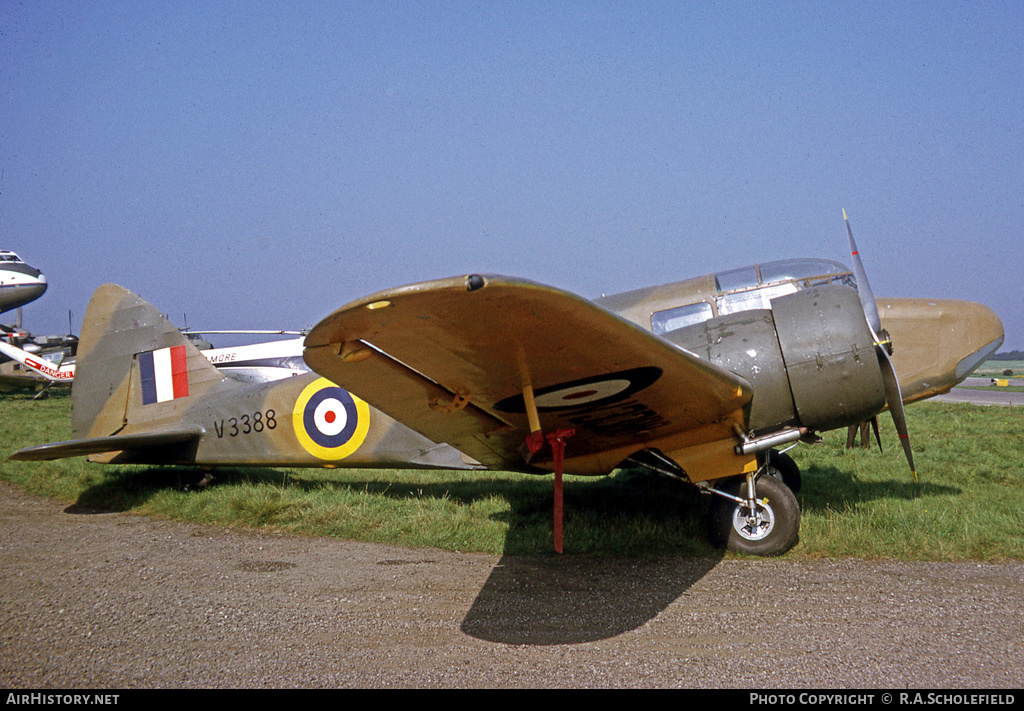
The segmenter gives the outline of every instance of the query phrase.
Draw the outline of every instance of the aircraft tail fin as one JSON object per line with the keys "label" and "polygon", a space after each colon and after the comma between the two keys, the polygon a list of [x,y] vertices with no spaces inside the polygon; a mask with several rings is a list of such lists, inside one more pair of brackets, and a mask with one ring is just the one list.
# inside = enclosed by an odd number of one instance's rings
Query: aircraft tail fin
{"label": "aircraft tail fin", "polygon": [[72,432],[76,439],[100,437],[144,431],[178,420],[187,412],[191,398],[205,393],[216,387],[230,387],[229,381],[154,307],[139,296],[117,285],[107,284],[98,288],[92,296],[83,321],[77,355],[77,365],[72,391]]}

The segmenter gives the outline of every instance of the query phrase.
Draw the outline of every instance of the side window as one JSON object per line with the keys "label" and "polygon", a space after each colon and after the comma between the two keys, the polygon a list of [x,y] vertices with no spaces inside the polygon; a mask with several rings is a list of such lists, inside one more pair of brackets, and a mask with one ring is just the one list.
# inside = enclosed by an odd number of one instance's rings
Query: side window
{"label": "side window", "polygon": [[661,311],[652,314],[652,333],[659,335],[711,319],[713,315],[711,304],[704,302],[700,302]]}

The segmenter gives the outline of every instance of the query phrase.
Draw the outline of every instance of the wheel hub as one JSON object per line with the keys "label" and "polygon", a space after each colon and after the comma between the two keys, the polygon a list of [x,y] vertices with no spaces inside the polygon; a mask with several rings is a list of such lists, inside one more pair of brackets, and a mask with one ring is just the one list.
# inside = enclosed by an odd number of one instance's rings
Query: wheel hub
{"label": "wheel hub", "polygon": [[733,517],[733,526],[736,532],[744,538],[751,541],[760,540],[768,536],[774,526],[775,521],[774,512],[765,500],[757,502],[757,506],[752,509],[747,505],[736,505]]}

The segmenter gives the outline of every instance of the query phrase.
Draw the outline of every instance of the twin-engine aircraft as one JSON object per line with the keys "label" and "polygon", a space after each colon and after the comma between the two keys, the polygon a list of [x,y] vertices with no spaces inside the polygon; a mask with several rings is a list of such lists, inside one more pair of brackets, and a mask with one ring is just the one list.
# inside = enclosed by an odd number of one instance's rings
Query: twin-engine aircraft
{"label": "twin-engine aircraft", "polygon": [[73,395],[73,441],[21,449],[11,459],[32,460],[91,454],[105,461],[223,465],[314,466],[450,466],[555,473],[555,549],[561,551],[561,474],[604,475],[621,466],[644,467],[695,485],[713,496],[712,536],[730,549],[761,555],[781,554],[797,543],[801,510],[792,489],[799,486],[799,469],[778,447],[815,438],[819,432],[865,422],[890,409],[912,471],[914,467],[903,405],[950,390],[1000,347],[1004,331],[998,316],[984,305],[958,301],[873,298],[847,221],[854,271],[829,260],[796,260],[770,263],[592,300],[544,285],[500,276],[468,275],[386,290],[342,307],[317,324],[305,338],[304,362],[315,372],[273,383],[246,385],[225,378],[146,302],[116,286],[103,286],[94,294],[83,328]]}

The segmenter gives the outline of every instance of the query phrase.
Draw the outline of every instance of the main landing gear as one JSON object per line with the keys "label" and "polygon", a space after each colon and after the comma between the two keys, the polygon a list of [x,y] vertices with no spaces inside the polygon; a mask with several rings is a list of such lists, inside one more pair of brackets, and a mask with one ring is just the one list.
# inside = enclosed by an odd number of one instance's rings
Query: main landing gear
{"label": "main landing gear", "polygon": [[717,544],[737,552],[762,556],[780,555],[793,547],[799,541],[800,511],[799,504],[789,484],[800,485],[799,470],[790,457],[772,451],[757,472],[728,480],[717,486],[712,486],[704,490],[715,495],[711,508],[709,521],[711,538]]}
{"label": "main landing gear", "polygon": [[802,484],[801,474],[798,466],[792,458],[784,452],[779,452],[774,450],[769,450],[766,468],[766,473],[780,480],[794,493],[799,492]]}

